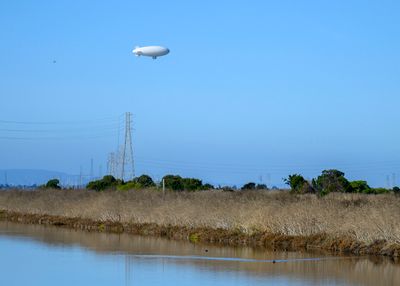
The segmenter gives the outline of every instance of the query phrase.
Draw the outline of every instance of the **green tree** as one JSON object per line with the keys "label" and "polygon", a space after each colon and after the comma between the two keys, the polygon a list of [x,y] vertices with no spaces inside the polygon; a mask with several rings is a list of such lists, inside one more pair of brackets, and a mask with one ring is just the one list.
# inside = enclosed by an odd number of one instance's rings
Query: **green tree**
{"label": "green tree", "polygon": [[286,184],[290,186],[292,192],[299,193],[303,187],[306,182],[307,184],[307,182],[304,178],[304,177],[298,174],[291,174],[293,175],[289,175],[288,178],[285,178],[283,179],[285,183]]}
{"label": "green tree", "polygon": [[350,182],[351,188],[353,192],[360,193],[369,193],[369,192],[371,189],[369,185],[368,185],[366,181],[358,180],[359,181],[354,181]]}
{"label": "green tree", "polygon": [[87,185],[87,189],[90,189],[98,191],[102,191],[104,190],[113,188],[117,186],[118,185],[123,183],[123,181],[115,179],[114,177],[110,175],[107,175],[102,178],[102,179],[89,182]]}
{"label": "green tree", "polygon": [[184,186],[182,181],[182,177],[181,177],[178,175],[167,175],[163,177],[163,178],[165,185],[166,188],[171,189],[175,191],[182,191],[184,190]]}
{"label": "green tree", "polygon": [[343,176],[346,175],[342,172],[334,169],[324,170],[321,175],[314,179],[312,183],[314,188],[318,191],[320,195],[325,195],[331,192],[352,192],[352,188],[348,180]]}
{"label": "green tree", "polygon": [[58,179],[52,179],[48,181],[44,187],[44,188],[49,189],[61,189],[60,185],[59,187],[59,183],[60,183]]}
{"label": "green tree", "polygon": [[141,188],[146,188],[155,187],[155,184],[153,180],[150,176],[144,174],[134,179],[134,181],[138,183]]}

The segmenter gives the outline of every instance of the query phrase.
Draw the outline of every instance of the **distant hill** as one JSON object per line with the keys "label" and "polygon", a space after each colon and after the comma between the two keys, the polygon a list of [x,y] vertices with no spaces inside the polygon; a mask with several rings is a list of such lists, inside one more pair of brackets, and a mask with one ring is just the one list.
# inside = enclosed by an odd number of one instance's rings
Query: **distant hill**
{"label": "distant hill", "polygon": [[[74,185],[78,184],[79,180],[79,175],[71,175],[66,173],[48,170],[24,169],[7,169],[5,170],[0,170],[0,184],[6,184],[15,186],[18,185],[23,185],[27,186],[44,184],[49,180],[55,178],[59,179],[62,185]],[[87,183],[87,178],[83,178],[83,184]]]}

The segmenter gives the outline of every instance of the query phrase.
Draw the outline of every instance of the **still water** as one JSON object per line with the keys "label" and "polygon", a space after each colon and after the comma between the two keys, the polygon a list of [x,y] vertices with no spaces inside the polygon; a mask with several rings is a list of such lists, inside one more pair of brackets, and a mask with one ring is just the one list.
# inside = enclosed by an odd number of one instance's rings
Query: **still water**
{"label": "still water", "polygon": [[320,285],[400,285],[400,265],[386,258],[331,256],[313,253],[283,252],[271,252],[249,248],[219,247],[157,238],[118,234],[91,233],[47,226],[28,225],[0,222],[0,285],[158,285]]}

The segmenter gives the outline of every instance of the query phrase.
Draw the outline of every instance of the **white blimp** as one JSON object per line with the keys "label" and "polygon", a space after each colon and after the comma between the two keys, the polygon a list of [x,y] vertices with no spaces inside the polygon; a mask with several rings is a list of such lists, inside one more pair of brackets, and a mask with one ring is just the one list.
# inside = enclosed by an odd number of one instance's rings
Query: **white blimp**
{"label": "white blimp", "polygon": [[135,49],[131,52],[133,53],[137,56],[148,56],[154,58],[152,59],[156,59],[158,57],[166,55],[170,52],[168,48],[160,46],[146,46],[144,47],[135,47]]}

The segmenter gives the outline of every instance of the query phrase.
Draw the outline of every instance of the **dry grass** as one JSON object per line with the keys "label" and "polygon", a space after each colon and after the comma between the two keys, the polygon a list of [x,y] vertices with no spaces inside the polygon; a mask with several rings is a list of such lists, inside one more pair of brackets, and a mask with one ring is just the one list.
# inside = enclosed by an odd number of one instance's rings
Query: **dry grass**
{"label": "dry grass", "polygon": [[314,195],[306,195],[296,196],[283,191],[269,192],[239,192],[235,193],[211,191],[192,193],[167,193],[164,199],[162,194],[153,190],[140,191],[118,192],[109,191],[100,193],[84,190],[49,190],[25,191],[13,190],[11,191],[0,191],[0,209],[30,214],[44,214],[68,217],[91,219],[98,221],[116,221],[124,223],[153,223],[164,226],[168,225],[190,227],[222,228],[229,230],[238,230],[247,234],[262,232],[276,234],[305,236],[323,233],[334,236],[347,236],[364,243],[370,243],[377,240],[385,240],[390,243],[400,244],[400,198],[390,194],[380,195],[348,194],[331,194],[320,199]]}

